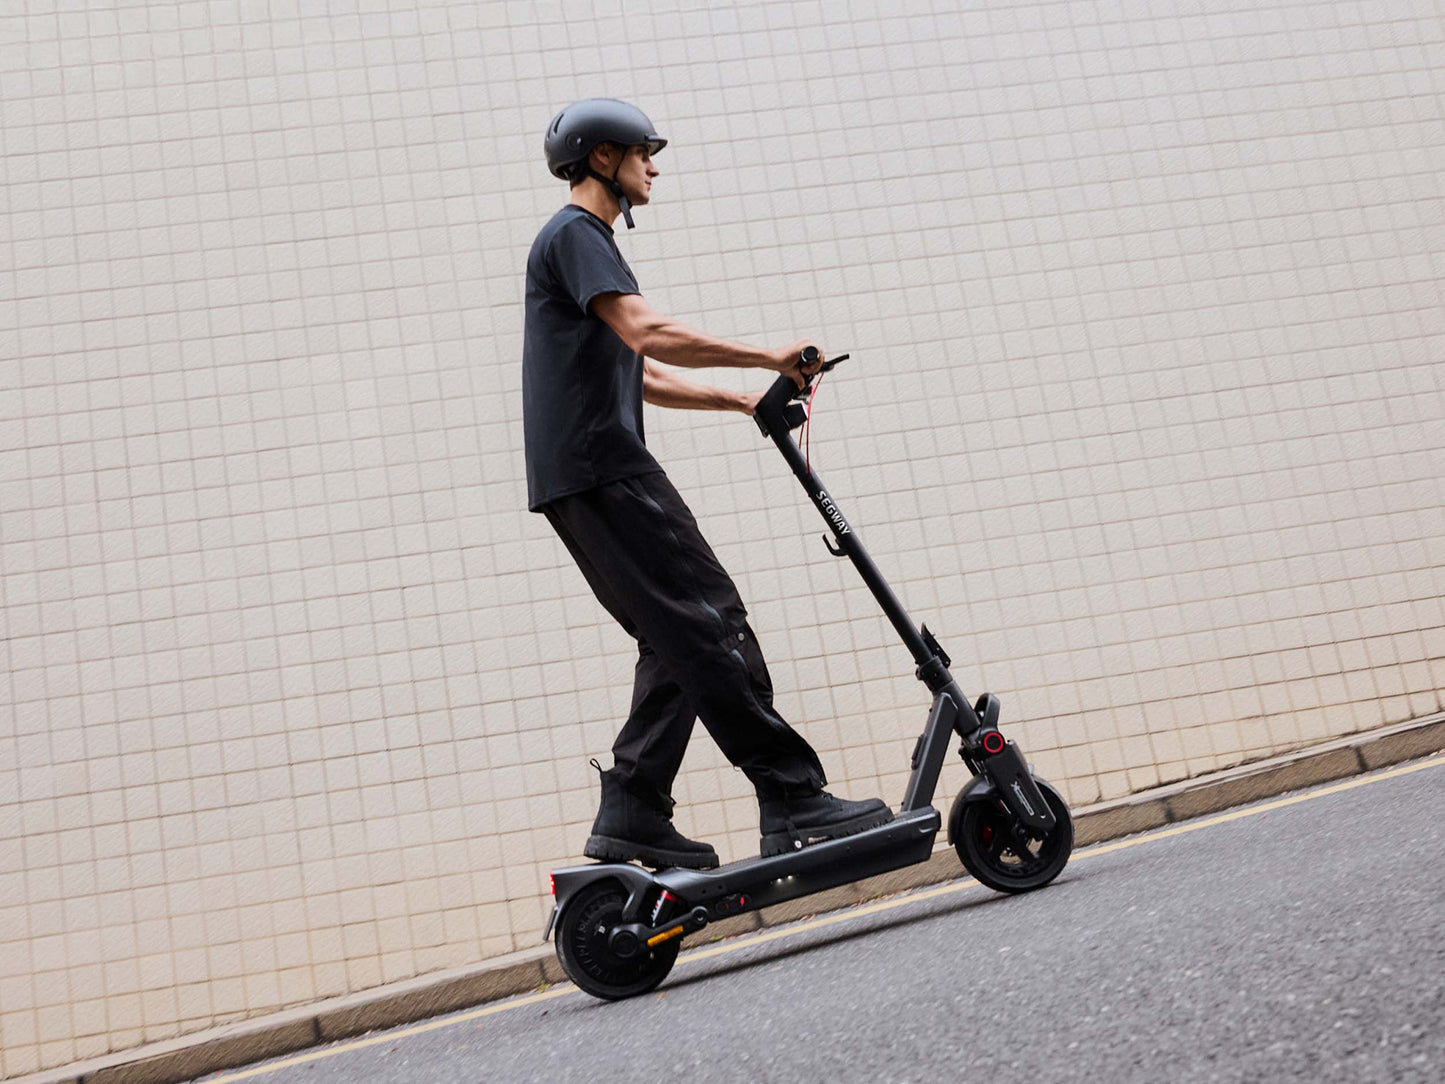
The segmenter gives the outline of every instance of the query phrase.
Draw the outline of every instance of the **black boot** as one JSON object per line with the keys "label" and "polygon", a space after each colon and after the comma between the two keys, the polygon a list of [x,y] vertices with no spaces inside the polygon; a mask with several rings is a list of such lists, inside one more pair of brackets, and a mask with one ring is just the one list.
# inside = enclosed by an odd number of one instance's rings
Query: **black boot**
{"label": "black boot", "polygon": [[593,761],[600,771],[602,795],[599,811],[583,853],[586,857],[610,861],[635,861],[654,868],[682,867],[696,869],[712,869],[719,865],[718,855],[711,845],[689,840],[672,826],[670,807],[663,809],[626,789],[618,780],[614,770],[605,772]]}
{"label": "black boot", "polygon": [[879,799],[852,801],[840,799],[823,790],[806,797],[759,796],[760,810],[761,855],[765,857],[785,853],[811,844],[858,833],[891,821],[893,817],[890,809]]}

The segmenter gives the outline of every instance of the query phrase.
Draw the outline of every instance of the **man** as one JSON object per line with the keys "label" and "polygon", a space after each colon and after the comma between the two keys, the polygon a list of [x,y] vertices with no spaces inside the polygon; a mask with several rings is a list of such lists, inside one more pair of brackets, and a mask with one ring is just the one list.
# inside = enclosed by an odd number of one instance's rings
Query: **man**
{"label": "man", "polygon": [[652,157],[667,144],[640,109],[612,99],[590,99],[562,109],[546,131],[545,154],[552,174],[571,183],[571,200],[538,233],[527,263],[523,390],[529,509],[546,515],[602,604],[639,646],[631,711],[613,746],[614,768],[601,772],[602,800],[584,855],[600,859],[708,869],[719,863],[713,846],[684,838],[671,824],[673,783],[698,716],[728,759],[745,773],[759,797],[762,854],[774,854],[877,826],[893,816],[881,801],[847,802],[824,792],[825,776],[815,751],[775,712],[769,674],[736,588],[701,535],[692,514],[644,444],[642,402],[673,408],[752,411],[760,398],[693,383],[661,365],[753,368],[788,374],[798,381],[821,366],[801,367],[803,340],[772,350],[714,339],[650,308],[614,240],[612,222],[648,202],[657,170]]}

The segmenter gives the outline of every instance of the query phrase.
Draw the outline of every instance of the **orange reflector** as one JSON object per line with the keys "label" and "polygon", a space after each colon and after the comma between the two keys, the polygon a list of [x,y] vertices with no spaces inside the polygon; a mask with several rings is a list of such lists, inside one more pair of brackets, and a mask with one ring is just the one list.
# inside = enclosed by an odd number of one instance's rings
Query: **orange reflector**
{"label": "orange reflector", "polygon": [[647,941],[647,945],[651,947],[680,935],[684,932],[684,926],[680,925],[654,936]]}

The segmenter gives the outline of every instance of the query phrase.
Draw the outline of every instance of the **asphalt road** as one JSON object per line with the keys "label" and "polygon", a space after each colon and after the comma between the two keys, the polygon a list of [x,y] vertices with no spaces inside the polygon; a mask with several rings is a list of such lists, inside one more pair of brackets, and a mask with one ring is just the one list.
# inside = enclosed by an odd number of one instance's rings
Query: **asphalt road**
{"label": "asphalt road", "polygon": [[837,921],[799,923],[684,956],[659,992],[626,1003],[604,1004],[568,987],[497,1004],[489,1014],[357,1049],[354,1039],[312,1052],[325,1055],[296,1065],[294,1054],[250,1079],[266,1084],[495,1084],[507,1081],[662,1082],[913,1082],[967,1079],[1005,1082],[1431,1082],[1445,1080],[1445,785],[1445,761],[1437,759],[1410,773],[1370,776],[1351,790],[1305,792],[1308,800],[1194,823],[1198,830],[1156,833],[1081,851],[1053,887],[1022,897],[1002,897],[972,882],[926,890],[843,913]]}

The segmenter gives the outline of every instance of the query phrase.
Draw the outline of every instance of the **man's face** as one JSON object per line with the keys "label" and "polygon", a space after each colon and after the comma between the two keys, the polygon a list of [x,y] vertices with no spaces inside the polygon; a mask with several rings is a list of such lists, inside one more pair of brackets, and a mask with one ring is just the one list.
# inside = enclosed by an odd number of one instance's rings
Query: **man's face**
{"label": "man's face", "polygon": [[618,179],[629,199],[635,205],[646,205],[650,200],[650,191],[653,179],[659,175],[659,170],[655,167],[648,149],[645,145],[628,147]]}
{"label": "man's face", "polygon": [[654,164],[647,146],[641,145],[631,147],[622,152],[609,144],[602,153],[604,161],[594,164],[603,176],[611,177],[617,154],[623,153],[622,164],[615,177],[633,206],[646,205],[650,200],[650,190],[652,181],[660,172]]}

